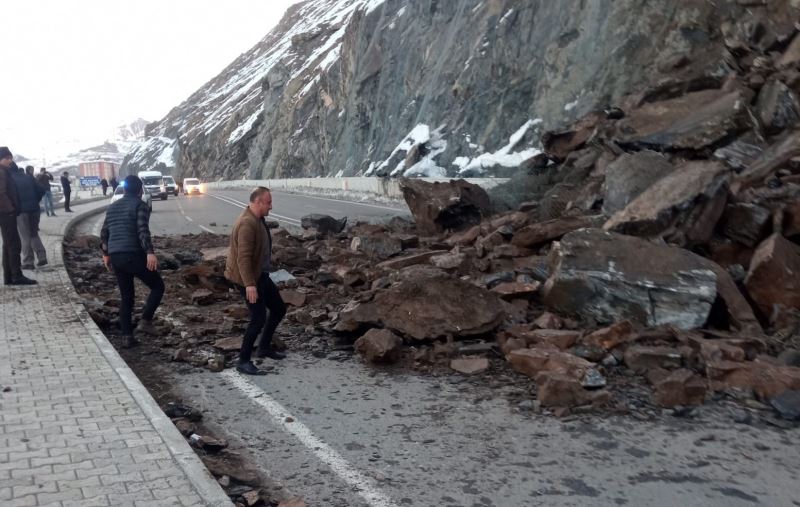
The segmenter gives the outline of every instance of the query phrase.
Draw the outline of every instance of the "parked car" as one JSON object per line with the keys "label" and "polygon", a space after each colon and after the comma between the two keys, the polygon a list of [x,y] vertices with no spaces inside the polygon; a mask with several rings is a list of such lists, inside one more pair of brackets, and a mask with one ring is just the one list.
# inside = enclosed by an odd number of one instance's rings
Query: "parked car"
{"label": "parked car", "polygon": [[177,197],[179,192],[177,184],[172,176],[167,175],[163,177],[163,182],[168,194],[171,194]]}
{"label": "parked car", "polygon": [[193,178],[186,178],[183,182],[183,191],[185,195],[198,194],[202,193],[201,184],[199,179]]}
{"label": "parked car", "polygon": [[[152,196],[147,188],[143,187],[142,201],[146,203],[152,212]],[[124,185],[119,185],[112,196],[111,201],[112,203],[122,198],[124,191]]]}

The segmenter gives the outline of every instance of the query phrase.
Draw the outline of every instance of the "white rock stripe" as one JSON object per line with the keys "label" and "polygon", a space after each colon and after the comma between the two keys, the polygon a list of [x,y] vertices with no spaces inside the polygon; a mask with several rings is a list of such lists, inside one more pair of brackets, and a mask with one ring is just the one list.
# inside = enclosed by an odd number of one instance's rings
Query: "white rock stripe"
{"label": "white rock stripe", "polygon": [[[250,381],[234,370],[229,369],[221,373],[225,380],[245,395],[253,402],[263,407],[276,424],[295,437],[322,462],[326,465],[344,482],[355,489],[358,494],[372,507],[397,507],[396,503],[377,488],[374,481],[357,470],[332,448],[313,434],[310,429],[289,413],[287,409]],[[291,422],[287,422],[287,418],[291,418]]]}

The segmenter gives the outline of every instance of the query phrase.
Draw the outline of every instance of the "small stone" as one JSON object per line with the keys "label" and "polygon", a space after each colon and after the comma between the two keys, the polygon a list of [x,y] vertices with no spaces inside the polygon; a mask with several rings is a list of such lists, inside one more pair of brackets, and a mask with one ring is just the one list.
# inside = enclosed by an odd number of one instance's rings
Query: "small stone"
{"label": "small stone", "polygon": [[295,421],[293,417],[287,416],[284,421],[287,423],[293,423]]}
{"label": "small stone", "polygon": [[230,486],[231,482],[230,477],[226,475],[224,475],[218,479],[218,483],[224,488]]}
{"label": "small stone", "polygon": [[794,390],[788,390],[779,394],[770,400],[770,403],[773,407],[783,419],[794,421],[800,420],[800,391]]}
{"label": "small stone", "polygon": [[592,368],[592,369],[587,370],[582,382],[583,387],[589,389],[595,389],[607,386],[606,378],[596,369]]}
{"label": "small stone", "polygon": [[261,501],[260,494],[258,490],[252,490],[243,494],[242,496],[245,501],[247,506],[251,507],[255,505]]}
{"label": "small stone", "polygon": [[487,358],[469,357],[461,358],[452,359],[450,363],[450,368],[458,372],[468,375],[484,371],[489,368],[489,362]]}

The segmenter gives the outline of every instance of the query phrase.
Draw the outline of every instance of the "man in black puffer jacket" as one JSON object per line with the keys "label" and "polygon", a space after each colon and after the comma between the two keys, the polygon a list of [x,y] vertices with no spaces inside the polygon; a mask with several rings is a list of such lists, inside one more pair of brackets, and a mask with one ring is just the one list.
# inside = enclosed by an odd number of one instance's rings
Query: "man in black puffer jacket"
{"label": "man in black puffer jacket", "polygon": [[124,347],[130,347],[137,344],[132,327],[132,309],[134,302],[134,278],[138,278],[151,290],[142,312],[142,317],[135,331],[150,334],[158,333],[152,322],[155,312],[164,294],[164,283],[157,270],[158,262],[154,252],[149,226],[150,209],[141,199],[143,190],[142,181],[137,177],[132,175],[124,178],[124,197],[109,206],[101,231],[101,246],[103,253],[103,261],[107,269],[111,270],[115,273],[121,293],[120,318],[120,325],[122,333],[125,338]]}
{"label": "man in black puffer jacket", "polygon": [[[46,250],[39,235],[40,211],[39,203],[45,192],[37,183],[34,177],[21,169],[11,174],[18,192],[20,210],[17,219],[17,226],[21,241],[22,269],[27,270],[33,270],[35,257],[38,258],[37,266],[43,266],[48,264]],[[33,168],[29,166],[32,172]]]}

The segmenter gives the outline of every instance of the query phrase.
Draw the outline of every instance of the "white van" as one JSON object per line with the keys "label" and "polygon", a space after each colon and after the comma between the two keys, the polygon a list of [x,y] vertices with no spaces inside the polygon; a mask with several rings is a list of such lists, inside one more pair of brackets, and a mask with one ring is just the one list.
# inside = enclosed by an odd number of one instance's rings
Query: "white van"
{"label": "white van", "polygon": [[168,197],[166,186],[163,179],[162,173],[159,171],[140,171],[137,175],[142,181],[144,187],[154,196],[158,196],[162,200],[166,200]]}

